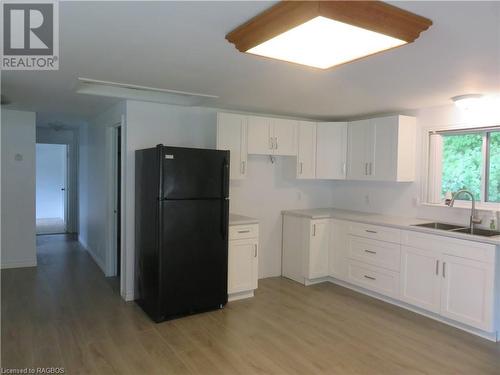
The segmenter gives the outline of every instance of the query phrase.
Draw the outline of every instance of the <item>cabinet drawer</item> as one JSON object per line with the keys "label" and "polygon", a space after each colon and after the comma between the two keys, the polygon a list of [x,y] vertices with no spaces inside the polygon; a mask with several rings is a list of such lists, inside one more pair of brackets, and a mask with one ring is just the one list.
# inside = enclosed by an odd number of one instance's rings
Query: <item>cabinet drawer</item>
{"label": "cabinet drawer", "polygon": [[230,226],[229,229],[229,238],[230,240],[241,239],[254,238],[258,238],[259,233],[258,232],[258,224],[253,224],[249,225],[238,225]]}
{"label": "cabinet drawer", "polygon": [[353,260],[349,260],[348,265],[348,281],[352,283],[365,288],[390,297],[398,298],[400,293],[399,292],[400,278],[399,273],[366,264]]}
{"label": "cabinet drawer", "polygon": [[372,239],[389,242],[397,243],[399,244],[401,240],[401,230],[397,229],[367,224],[356,223],[352,223],[349,229],[349,233],[353,235]]}
{"label": "cabinet drawer", "polygon": [[349,241],[349,257],[352,259],[368,263],[369,264],[385,268],[395,271],[400,271],[401,250],[399,244],[392,243],[369,239],[362,238],[354,236],[350,236]]}

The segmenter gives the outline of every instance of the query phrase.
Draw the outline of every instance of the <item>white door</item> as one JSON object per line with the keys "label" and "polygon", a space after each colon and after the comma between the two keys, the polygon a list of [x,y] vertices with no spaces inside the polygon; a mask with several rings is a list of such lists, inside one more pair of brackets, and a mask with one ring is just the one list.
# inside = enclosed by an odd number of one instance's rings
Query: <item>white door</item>
{"label": "white door", "polygon": [[310,220],[309,263],[307,278],[311,279],[328,276],[329,272],[329,253],[330,233],[331,221],[328,219],[322,219],[318,220]]}
{"label": "white door", "polygon": [[397,156],[398,134],[398,116],[390,116],[392,117],[375,118],[370,120],[371,124],[368,146],[368,160],[369,166],[368,170],[370,179],[382,181],[394,181],[396,178],[398,154]]}
{"label": "white door", "polygon": [[436,252],[404,246],[402,246],[401,255],[401,299],[408,303],[436,313],[440,313],[440,293],[441,287],[440,260],[439,256]]}
{"label": "white door", "polygon": [[242,179],[246,177],[247,166],[246,133],[246,117],[241,115],[224,113],[218,113],[217,134],[217,150],[230,150],[230,179]]}
{"label": "white door", "polygon": [[347,154],[347,123],[343,122],[332,122],[330,123],[318,123],[316,134],[317,141],[316,146],[316,179],[345,179],[347,166],[346,164]]}
{"label": "white door", "polygon": [[228,294],[229,294],[252,290],[257,288],[257,280],[258,248],[258,241],[255,239],[243,239],[241,240],[233,240],[229,241],[228,256]]}
{"label": "white door", "polygon": [[297,166],[297,178],[302,179],[311,179],[315,178],[316,158],[316,123],[301,121],[298,124],[298,143]]}
{"label": "white door", "polygon": [[274,146],[274,155],[293,156],[297,156],[297,121],[293,120],[281,119],[272,119],[273,128]]}
{"label": "white door", "polygon": [[494,267],[493,265],[459,257],[443,255],[442,274],[441,315],[451,319],[489,332],[493,332],[494,272]]}
{"label": "white door", "polygon": [[272,135],[270,119],[264,117],[252,116],[248,116],[247,141],[248,139],[248,154],[256,154],[269,155],[273,153],[273,144],[271,139]]}
{"label": "white door", "polygon": [[362,180],[369,179],[368,175],[367,146],[368,148],[367,141],[370,124],[370,120],[361,120],[348,123],[348,172],[347,174],[349,179]]}

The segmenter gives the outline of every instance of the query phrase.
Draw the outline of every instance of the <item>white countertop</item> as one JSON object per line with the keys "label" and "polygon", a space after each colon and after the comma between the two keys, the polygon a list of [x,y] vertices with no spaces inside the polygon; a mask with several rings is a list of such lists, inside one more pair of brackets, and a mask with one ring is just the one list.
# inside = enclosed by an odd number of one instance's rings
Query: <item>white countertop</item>
{"label": "white countertop", "polygon": [[354,211],[331,208],[318,208],[316,209],[286,210],[282,211],[282,214],[309,218],[313,219],[332,218],[368,224],[379,225],[433,234],[479,242],[500,245],[500,236],[488,237],[467,234],[414,226],[413,225],[436,221],[431,219],[423,219],[392,216]]}
{"label": "white countertop", "polygon": [[241,215],[237,214],[230,213],[229,218],[229,224],[230,226],[235,225],[243,225],[254,224],[258,224],[258,219]]}

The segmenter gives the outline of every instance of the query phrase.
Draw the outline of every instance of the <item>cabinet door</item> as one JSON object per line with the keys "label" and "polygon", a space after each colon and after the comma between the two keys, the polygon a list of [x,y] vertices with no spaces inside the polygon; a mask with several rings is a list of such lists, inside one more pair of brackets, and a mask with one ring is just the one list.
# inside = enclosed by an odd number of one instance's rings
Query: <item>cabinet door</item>
{"label": "cabinet door", "polygon": [[316,133],[317,144],[316,145],[316,179],[345,179],[347,166],[346,164],[347,152],[347,123],[343,122],[332,122],[330,123],[318,123]]}
{"label": "cabinet door", "polygon": [[401,299],[405,302],[436,313],[440,313],[440,297],[441,283],[439,254],[434,251],[430,251],[403,246],[401,253]]}
{"label": "cabinet door", "polygon": [[246,177],[247,165],[247,156],[246,133],[247,128],[245,116],[234,114],[222,113],[218,113],[217,132],[217,150],[230,150],[230,179],[242,179]]}
{"label": "cabinet door", "polygon": [[298,124],[298,143],[297,166],[297,178],[302,179],[311,179],[315,178],[316,158],[316,123],[300,121]]}
{"label": "cabinet door", "polygon": [[328,276],[329,272],[329,264],[328,260],[329,254],[330,232],[331,220],[327,219],[322,219],[318,220],[310,220],[309,261],[309,265],[307,274],[307,278],[311,279]]}
{"label": "cabinet door", "polygon": [[398,156],[397,152],[398,140],[398,116],[390,116],[392,117],[375,118],[370,120],[370,125],[367,146],[367,153],[368,171],[369,179],[384,181],[395,181],[396,177]]}
{"label": "cabinet door", "polygon": [[273,149],[271,141],[271,124],[270,119],[264,117],[252,116],[248,116],[247,134],[248,150],[248,154],[258,154],[269,155],[273,153]]}
{"label": "cabinet door", "polygon": [[348,167],[347,165],[348,172],[347,174],[349,179],[362,180],[369,179],[368,174],[368,168],[367,153],[368,153],[367,149],[369,146],[368,139],[370,128],[370,120],[361,120],[348,123]]}
{"label": "cabinet door", "polygon": [[441,315],[451,319],[489,332],[493,331],[494,275],[494,265],[464,258],[447,255],[443,255],[443,265],[442,263]]}
{"label": "cabinet door", "polygon": [[348,272],[348,241],[349,223],[347,222],[336,220],[331,220],[331,229],[329,252],[329,275],[341,280],[347,280]]}
{"label": "cabinet door", "polygon": [[235,240],[229,241],[228,260],[228,293],[231,294],[256,289],[257,285],[258,246],[258,241],[255,239],[247,239],[243,240]]}
{"label": "cabinet door", "polygon": [[273,128],[274,146],[274,155],[293,156],[297,156],[297,121],[293,120],[281,119],[272,119]]}

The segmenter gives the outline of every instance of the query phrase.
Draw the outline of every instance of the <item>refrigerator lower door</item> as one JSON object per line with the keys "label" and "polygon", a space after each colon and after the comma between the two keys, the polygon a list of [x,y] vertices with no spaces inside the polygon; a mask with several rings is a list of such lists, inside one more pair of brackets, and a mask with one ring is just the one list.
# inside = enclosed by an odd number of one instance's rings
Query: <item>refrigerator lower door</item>
{"label": "refrigerator lower door", "polygon": [[166,319],[169,319],[198,312],[220,308],[227,302],[228,228],[229,200],[162,200],[161,205],[161,241],[160,245],[162,309]]}

